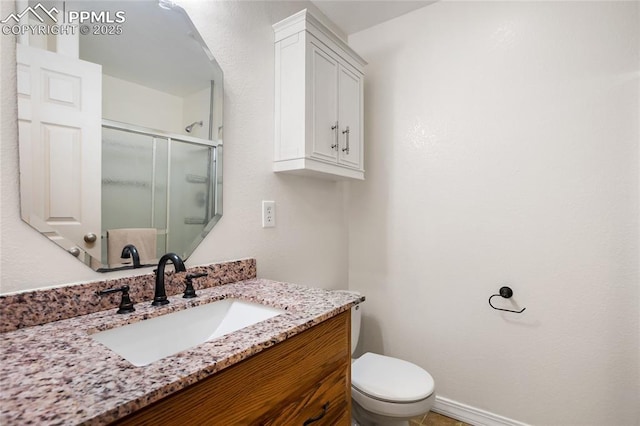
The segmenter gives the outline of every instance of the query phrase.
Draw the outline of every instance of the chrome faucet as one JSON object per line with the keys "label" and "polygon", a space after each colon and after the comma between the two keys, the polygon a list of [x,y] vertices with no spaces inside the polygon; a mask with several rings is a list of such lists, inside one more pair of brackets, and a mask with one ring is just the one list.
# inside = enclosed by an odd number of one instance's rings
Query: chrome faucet
{"label": "chrome faucet", "polygon": [[134,245],[130,244],[127,244],[123,249],[121,254],[121,258],[124,259],[132,258],[133,268],[139,268],[142,266],[140,262],[139,253],[137,249]]}
{"label": "chrome faucet", "polygon": [[155,290],[154,299],[152,303],[153,306],[158,306],[168,304],[169,302],[166,295],[164,278],[165,280],[164,272],[166,264],[170,260],[173,264],[176,272],[186,272],[185,266],[181,258],[176,253],[167,253],[160,258],[156,271]]}

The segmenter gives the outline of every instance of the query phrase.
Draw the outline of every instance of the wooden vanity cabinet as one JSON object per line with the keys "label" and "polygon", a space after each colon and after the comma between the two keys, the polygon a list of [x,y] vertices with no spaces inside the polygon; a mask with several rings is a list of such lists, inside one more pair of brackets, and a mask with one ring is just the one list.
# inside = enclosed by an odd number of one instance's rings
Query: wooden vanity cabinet
{"label": "wooden vanity cabinet", "polygon": [[350,310],[332,318],[189,387],[182,390],[120,420],[116,424],[131,425],[302,425],[307,421],[321,417],[309,425],[349,425],[351,408],[350,375]]}

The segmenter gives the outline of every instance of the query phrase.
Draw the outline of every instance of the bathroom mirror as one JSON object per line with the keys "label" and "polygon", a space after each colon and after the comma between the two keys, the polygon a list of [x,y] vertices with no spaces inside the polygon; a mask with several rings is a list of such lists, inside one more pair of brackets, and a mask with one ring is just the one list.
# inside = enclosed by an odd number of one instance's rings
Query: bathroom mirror
{"label": "bathroom mirror", "polygon": [[[186,259],[222,216],[222,149],[223,73],[185,11],[168,0],[110,1],[87,1],[17,1],[16,6],[21,25],[45,26],[49,31],[34,33],[26,31],[17,35],[18,107],[21,213],[24,221],[94,270],[106,271],[133,267],[134,253],[142,266],[153,264],[166,252],[174,252]],[[131,243],[137,250],[129,250],[128,258],[122,258],[122,248]]]}

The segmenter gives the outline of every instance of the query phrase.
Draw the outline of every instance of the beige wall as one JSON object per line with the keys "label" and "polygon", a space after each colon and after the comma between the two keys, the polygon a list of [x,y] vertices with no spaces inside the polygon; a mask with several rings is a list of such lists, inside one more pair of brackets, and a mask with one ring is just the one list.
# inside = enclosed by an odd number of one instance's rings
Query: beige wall
{"label": "beige wall", "polygon": [[[639,20],[638,2],[440,2],[349,37],[350,45],[369,61],[365,90],[366,181],[349,186],[349,286],[366,294],[363,347],[414,361],[434,375],[438,396],[534,425],[635,425],[640,418],[638,254]],[[491,310],[486,300],[506,283],[514,289],[514,301],[527,311],[519,315]]]}
{"label": "beige wall", "polygon": [[[208,87],[184,97],[184,104],[182,114],[182,119],[181,132],[191,136],[205,139],[209,139],[209,129],[211,102],[211,88]],[[203,126],[195,125],[192,129],[191,133],[188,133],[183,129],[195,121],[203,121]],[[220,124],[214,121],[213,128],[212,138],[217,139],[218,132],[217,129]],[[214,118],[215,116],[217,111],[214,111]]]}
{"label": "beige wall", "polygon": [[[277,175],[271,171],[273,157],[274,53],[272,24],[310,5],[304,2],[198,2],[181,2],[184,6],[225,73],[224,188],[224,216],[186,263],[192,265],[248,257],[257,257],[259,276],[328,288],[347,288],[347,233],[341,184],[315,179]],[[121,276],[127,273],[98,274],[83,265],[21,221],[19,213],[18,168],[15,81],[15,52],[12,37],[1,35],[0,101],[2,124],[0,129],[1,177],[1,247],[0,293],[4,293]],[[261,200],[275,200],[277,207],[277,228],[261,229]],[[1,1],[1,16],[9,15],[12,2]]]}
{"label": "beige wall", "polygon": [[185,134],[182,117],[187,99],[104,74],[102,78],[103,92],[103,118],[153,129],[162,130],[170,133]]}

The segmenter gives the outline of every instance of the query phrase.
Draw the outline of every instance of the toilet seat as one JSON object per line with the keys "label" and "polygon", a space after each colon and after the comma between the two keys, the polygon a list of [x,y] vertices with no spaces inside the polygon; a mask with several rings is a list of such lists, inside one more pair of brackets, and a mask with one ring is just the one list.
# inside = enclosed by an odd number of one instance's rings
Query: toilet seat
{"label": "toilet seat", "polygon": [[430,374],[415,364],[399,359],[372,353],[366,353],[352,363],[351,374],[352,386],[360,394],[380,401],[394,403],[410,403],[422,401],[430,396],[434,390],[434,381]]}
{"label": "toilet seat", "polygon": [[370,416],[375,415],[383,416],[386,419],[394,418],[395,419],[408,419],[414,417],[423,415],[431,409],[435,400],[435,392],[425,399],[415,402],[403,403],[382,401],[368,396],[360,392],[356,388],[352,387],[351,392],[353,403],[352,405],[353,415],[356,419],[369,419],[370,422],[379,423],[381,422]]}

